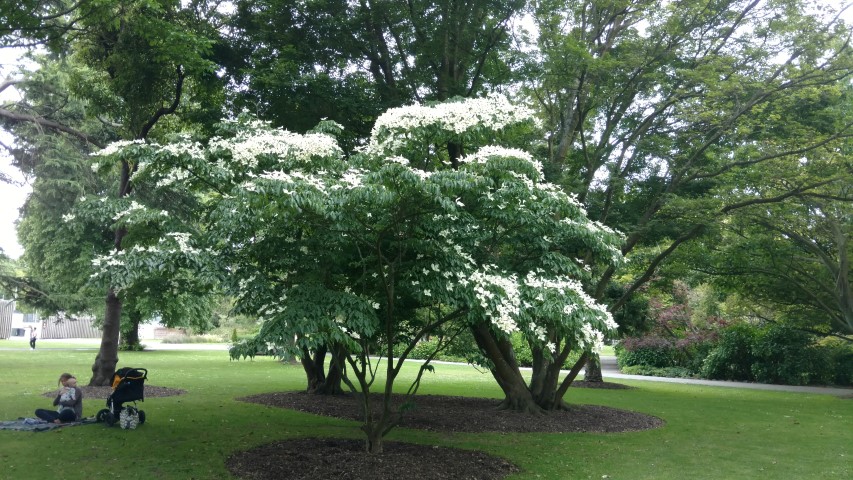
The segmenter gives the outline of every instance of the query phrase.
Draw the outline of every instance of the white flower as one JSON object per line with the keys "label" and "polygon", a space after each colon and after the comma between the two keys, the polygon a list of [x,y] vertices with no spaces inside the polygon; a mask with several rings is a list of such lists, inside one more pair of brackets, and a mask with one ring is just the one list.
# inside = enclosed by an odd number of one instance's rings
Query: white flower
{"label": "white flower", "polygon": [[[489,159],[494,157],[513,158],[526,162],[532,165],[539,174],[541,179],[542,171],[542,167],[541,163],[537,161],[528,153],[523,150],[498,146],[484,146],[475,153],[464,157],[460,159],[460,163],[478,163],[483,164],[487,163]],[[524,179],[522,176],[518,178]]]}
{"label": "white flower", "polygon": [[415,129],[433,127],[454,134],[462,134],[474,128],[486,128],[499,131],[509,125],[533,119],[533,111],[526,107],[512,104],[504,95],[493,95],[486,97],[446,102],[432,106],[414,105],[389,109],[375,121],[370,141],[366,149],[367,153],[396,152],[404,148],[411,137],[410,132]]}
{"label": "white flower", "polygon": [[104,148],[99,151],[91,153],[92,156],[106,156],[114,154],[119,151],[128,146],[138,144],[143,144],[145,140],[133,140],[129,141],[125,140],[122,140],[111,143]]}

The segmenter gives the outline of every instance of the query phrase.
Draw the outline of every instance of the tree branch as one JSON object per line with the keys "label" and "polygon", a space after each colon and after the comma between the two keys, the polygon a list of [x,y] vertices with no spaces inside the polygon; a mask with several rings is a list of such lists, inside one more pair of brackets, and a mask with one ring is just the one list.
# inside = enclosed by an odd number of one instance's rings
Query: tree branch
{"label": "tree branch", "polygon": [[5,119],[13,123],[32,123],[48,129],[59,131],[76,137],[99,148],[103,148],[103,145],[85,133],[52,120],[43,117],[25,114],[16,113],[6,109],[0,108],[0,118]]}
{"label": "tree branch", "polygon": [[175,89],[175,95],[172,104],[167,107],[162,107],[155,112],[155,113],[142,128],[140,132],[139,139],[145,139],[155,124],[164,116],[175,112],[179,106],[182,93],[182,89],[185,75],[180,64],[176,69],[178,77]]}

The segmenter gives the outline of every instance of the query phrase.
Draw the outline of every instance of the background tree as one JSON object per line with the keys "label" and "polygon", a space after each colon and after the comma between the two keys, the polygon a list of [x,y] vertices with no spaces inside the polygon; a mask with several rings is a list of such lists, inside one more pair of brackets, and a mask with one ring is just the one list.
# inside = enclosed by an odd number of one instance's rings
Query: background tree
{"label": "background tree", "polygon": [[404,4],[386,0],[367,2],[279,0],[236,1],[237,9],[232,23],[234,52],[228,70],[235,83],[246,88],[236,97],[236,103],[279,125],[294,131],[306,131],[323,118],[329,118],[345,126],[341,144],[348,152],[355,142],[366,138],[376,117],[386,109],[417,101],[445,100],[455,96],[470,97],[487,91],[500,89],[514,77],[513,66],[517,60],[509,34],[512,19],[521,12],[525,2],[516,0],[412,1]]}
{"label": "background tree", "polygon": [[[802,155],[850,133],[850,122],[825,124],[791,121],[790,99],[797,98],[805,110],[817,110],[824,92],[831,93],[850,77],[849,29],[831,12],[821,17],[811,15],[810,2],[768,2],[729,0],[715,3],[711,9],[706,2],[687,0],[665,5],[648,0],[620,1],[531,1],[539,36],[534,65],[538,70],[525,92],[538,103],[548,133],[546,172],[547,177],[578,193],[578,198],[588,206],[592,218],[627,233],[622,253],[643,263],[641,269],[628,279],[622,295],[611,302],[611,310],[618,311],[678,248],[710,231],[726,208],[714,195],[715,187],[737,175],[750,175],[765,163],[796,165]],[[596,278],[595,297],[603,299],[617,272],[610,267]],[[789,194],[806,192],[819,187],[820,183],[789,185]],[[646,257],[634,255],[645,246],[653,246],[657,254]]]}
{"label": "background tree", "polygon": [[[69,55],[61,58],[69,74],[63,93],[85,102],[85,119],[99,119],[106,134],[112,140],[120,138],[142,140],[182,124],[173,120],[171,128],[164,119],[180,111],[185,126],[202,120],[213,111],[215,119],[220,116],[221,96],[217,98],[220,85],[214,74],[209,56],[216,30],[196,14],[203,10],[204,2],[190,2],[183,6],[176,1],[147,1],[81,3],[74,11],[74,27],[63,40]],[[105,301],[102,344],[94,365],[90,385],[110,384],[116,362],[123,298],[110,288]],[[116,167],[113,188],[117,191],[116,202],[107,208],[117,213],[133,192],[129,180],[137,165],[121,161]],[[16,112],[0,112],[10,122],[29,122],[89,140],[82,131],[54,121],[45,116],[23,116]],[[129,232],[125,225],[118,224],[110,236],[112,249],[120,251]],[[134,304],[135,318],[141,306],[151,302],[138,299]],[[155,128],[158,124],[162,130],[158,133]]]}
{"label": "background tree", "polygon": [[54,49],[59,48],[64,42],[68,33],[74,29],[79,17],[79,8],[83,2],[59,0],[22,0],[15,2],[3,3],[0,7],[0,47],[31,47],[39,45],[44,45]]}

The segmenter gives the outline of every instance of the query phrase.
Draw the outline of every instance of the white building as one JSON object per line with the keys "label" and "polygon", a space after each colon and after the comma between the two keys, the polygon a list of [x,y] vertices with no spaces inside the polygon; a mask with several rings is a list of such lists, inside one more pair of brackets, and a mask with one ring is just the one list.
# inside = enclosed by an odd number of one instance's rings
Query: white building
{"label": "white building", "polygon": [[45,318],[36,313],[23,313],[16,310],[14,300],[0,300],[0,339],[29,339],[30,328],[35,328],[38,339],[92,338],[100,338],[102,334],[101,330],[93,325],[94,317],[64,318],[53,316]]}

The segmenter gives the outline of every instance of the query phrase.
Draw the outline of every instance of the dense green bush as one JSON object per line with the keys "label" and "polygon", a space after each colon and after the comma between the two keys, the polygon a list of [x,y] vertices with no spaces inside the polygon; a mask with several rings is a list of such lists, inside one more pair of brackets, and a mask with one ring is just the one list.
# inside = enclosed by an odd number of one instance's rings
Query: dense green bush
{"label": "dense green bush", "polygon": [[832,371],[832,376],[831,383],[838,385],[853,386],[853,343],[837,338],[827,338],[819,342],[819,348],[825,352]]}
{"label": "dense green bush", "polygon": [[844,341],[816,343],[814,335],[783,325],[772,325],[761,327],[748,324],[737,324],[724,330],[717,345],[706,357],[702,371],[702,377],[715,379],[796,385],[819,384],[853,385],[853,346]]}
{"label": "dense green bush", "polygon": [[646,375],[682,377],[697,376],[710,379],[799,385],[820,384],[853,385],[853,343],[841,339],[825,340],[817,344],[813,335],[787,326],[774,324],[762,326],[739,323],[725,328],[717,335],[709,336],[695,335],[673,340],[652,335],[638,338],[626,338],[615,347],[618,363],[623,373]]}
{"label": "dense green bush", "polygon": [[701,372],[702,377],[712,379],[740,381],[753,381],[752,366],[754,362],[754,357],[752,353],[752,346],[759,331],[753,326],[745,323],[740,323],[727,328],[720,334],[716,347],[711,349],[704,361]]}
{"label": "dense green bush", "polygon": [[622,373],[632,375],[640,375],[664,377],[675,378],[694,378],[695,376],[689,369],[682,367],[668,367],[660,368],[643,365],[634,365],[632,366],[627,366],[621,369]]}
{"label": "dense green bush", "polygon": [[646,336],[637,338],[627,338],[620,342],[616,347],[617,362],[621,368],[631,366],[644,366],[657,368],[661,368],[679,366],[679,352],[675,345],[671,340],[656,336]]}
{"label": "dense green bush", "polygon": [[694,376],[698,376],[701,372],[703,368],[705,359],[717,345],[717,336],[715,332],[713,335],[692,335],[675,343],[680,355],[679,366],[685,368]]}
{"label": "dense green bush", "polygon": [[[474,341],[470,338],[456,338],[437,355],[433,360],[460,362],[466,362],[465,354],[467,346],[463,348],[462,343],[468,341]],[[438,345],[438,337],[433,337],[418,342],[408,356],[409,359],[425,359],[432,355]],[[394,353],[397,357],[402,354],[407,345],[399,344],[394,349]]]}
{"label": "dense green bush", "polygon": [[815,344],[813,336],[805,332],[781,325],[774,325],[762,330],[755,338],[752,348],[754,359],[752,370],[755,380],[759,382],[791,385],[824,384],[831,383],[833,379],[832,367],[826,350],[818,348]]}

